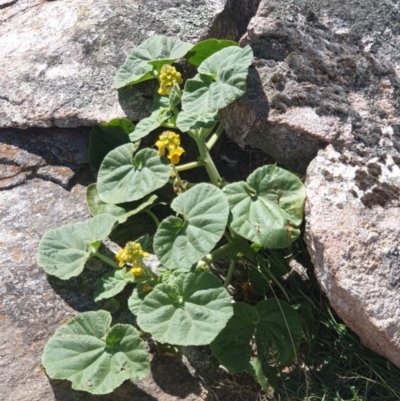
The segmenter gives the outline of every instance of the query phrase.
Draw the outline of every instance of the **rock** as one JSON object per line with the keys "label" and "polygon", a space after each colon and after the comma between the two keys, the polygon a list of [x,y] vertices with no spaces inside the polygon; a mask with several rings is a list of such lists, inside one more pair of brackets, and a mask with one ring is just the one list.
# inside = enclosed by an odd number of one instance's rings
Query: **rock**
{"label": "rock", "polygon": [[[396,29],[400,16],[399,11],[388,12],[387,7],[371,1],[361,3],[336,1],[303,1],[300,5],[297,1],[267,0],[261,2],[256,16],[251,20],[247,32],[241,40],[242,45],[251,44],[256,57],[248,81],[248,93],[219,114],[229,136],[241,145],[246,144],[262,148],[280,163],[295,171],[304,172],[318,150],[330,144],[340,147],[350,147],[357,141],[378,141],[366,133],[377,130],[379,136],[382,127],[399,125],[400,52],[394,50],[399,42],[400,36]],[[386,132],[387,139],[398,141],[396,132]],[[385,44],[379,41],[380,32],[384,32]]]}
{"label": "rock", "polygon": [[88,126],[126,116],[135,121],[145,117],[149,111],[155,86],[151,84],[144,84],[132,92],[131,88],[123,89],[118,92],[112,86],[113,78],[117,69],[133,49],[145,39],[155,34],[162,34],[179,38],[186,41],[195,42],[207,37],[218,37],[238,40],[245,30],[248,21],[255,11],[260,0],[203,0],[195,1],[155,0],[126,2],[117,0],[100,2],[93,0],[83,2],[76,0],[68,1],[16,0],[0,4],[0,77],[0,127],[69,127]]}
{"label": "rock", "polygon": [[399,272],[400,204],[400,75],[400,8],[390,2],[326,0],[285,1],[281,0],[263,0],[240,44],[251,44],[256,57],[248,81],[248,93],[219,114],[229,136],[239,143],[260,147],[289,169],[305,173],[307,168],[306,240],[318,280],[335,310],[345,323],[359,335],[362,343],[400,366]]}
{"label": "rock", "polygon": [[322,288],[327,295],[333,308],[348,326],[359,335],[362,343],[374,351],[384,356],[400,367],[400,250],[399,246],[400,230],[400,154],[393,151],[379,157],[372,153],[362,157],[352,152],[346,151],[340,154],[330,145],[313,160],[307,171],[306,239],[311,257],[315,267],[315,274]]}

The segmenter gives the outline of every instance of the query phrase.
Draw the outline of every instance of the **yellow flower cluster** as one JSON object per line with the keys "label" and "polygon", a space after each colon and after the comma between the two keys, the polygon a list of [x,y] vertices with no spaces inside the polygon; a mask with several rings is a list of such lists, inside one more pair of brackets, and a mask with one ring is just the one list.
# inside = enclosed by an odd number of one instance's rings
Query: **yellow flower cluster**
{"label": "yellow flower cluster", "polygon": [[168,152],[168,158],[173,165],[178,164],[180,160],[180,156],[184,153],[184,149],[180,145],[180,138],[179,134],[177,134],[171,131],[165,131],[159,136],[159,140],[155,143],[158,148],[158,152],[160,156],[165,156],[166,149]]}
{"label": "yellow flower cluster", "polygon": [[173,66],[166,64],[162,66],[159,76],[160,86],[158,92],[161,96],[169,94],[172,86],[175,84],[182,84],[183,80],[182,81],[181,73],[176,70]]}
{"label": "yellow flower cluster", "polygon": [[150,254],[144,251],[139,243],[133,242],[128,242],[125,247],[119,250],[115,257],[118,262],[120,267],[127,263],[132,263],[131,273],[136,276],[140,276],[143,272],[142,263],[142,259],[148,257]]}

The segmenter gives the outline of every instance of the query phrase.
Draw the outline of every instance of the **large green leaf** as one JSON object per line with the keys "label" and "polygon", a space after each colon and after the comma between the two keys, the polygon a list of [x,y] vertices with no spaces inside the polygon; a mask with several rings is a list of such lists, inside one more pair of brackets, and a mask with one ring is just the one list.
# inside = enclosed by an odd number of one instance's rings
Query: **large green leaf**
{"label": "large green leaf", "polygon": [[215,125],[218,119],[217,112],[207,113],[195,115],[191,114],[181,111],[178,115],[176,123],[178,128],[183,132],[186,132],[190,130],[204,128],[210,129]]}
{"label": "large green leaf", "polygon": [[152,149],[144,149],[133,155],[135,148],[133,144],[125,144],[113,150],[105,157],[99,171],[98,177],[97,188],[99,196],[104,202],[116,204],[133,201],[140,199],[166,184],[170,176],[171,166],[165,158],[160,157],[156,151]]}
{"label": "large green leaf", "polygon": [[245,370],[248,366],[251,356],[251,346],[250,342],[254,334],[257,324],[259,320],[257,308],[243,303],[237,303],[233,305],[234,314],[225,327],[217,336],[210,346],[213,353],[220,363],[228,369],[229,373],[234,374]]}
{"label": "large green leaf", "polygon": [[210,184],[202,183],[193,187],[173,200],[171,207],[182,216],[182,218],[171,216],[161,222],[154,239],[154,250],[161,263],[170,269],[183,268],[189,269],[191,265],[198,261],[213,249],[222,236],[225,230],[228,218],[229,210],[228,202],[220,189]]}
{"label": "large green leaf", "polygon": [[53,275],[61,279],[66,280],[80,274],[84,268],[86,261],[96,252],[100,242],[106,238],[117,224],[118,220],[115,217],[108,214],[102,214],[83,222],[73,224],[69,224],[46,232],[39,243],[38,254],[38,265],[42,267],[47,274]]}
{"label": "large green leaf", "polygon": [[127,284],[135,282],[135,276],[130,273],[126,268],[120,269],[115,269],[107,273],[98,281],[95,292],[95,302],[105,299],[110,298],[118,294],[123,291]]}
{"label": "large green leaf", "polygon": [[283,301],[273,298],[259,302],[257,306],[259,314],[259,322],[257,326],[256,337],[257,350],[259,359],[267,365],[272,348],[276,348],[279,363],[281,367],[289,365],[296,356],[299,344],[302,337],[302,322],[297,312],[289,305]]}
{"label": "large green leaf", "polygon": [[186,80],[185,89],[182,98],[182,109],[189,114],[195,115],[214,112],[227,106],[244,94],[246,87],[246,80],[248,72],[248,68],[252,62],[253,54],[251,48],[248,46],[243,49],[238,47],[230,47],[223,49],[204,60],[198,69],[199,73],[192,79]]}
{"label": "large green leaf", "polygon": [[107,213],[112,215],[116,217],[120,224],[124,223],[129,217],[144,211],[147,207],[152,205],[159,198],[153,194],[147,196],[139,201],[124,203],[118,205],[114,204],[106,203],[102,201],[98,194],[97,189],[96,182],[87,186],[86,199],[91,216],[95,216],[103,213]]}
{"label": "large green leaf", "polygon": [[299,226],[302,222],[305,196],[305,189],[300,179],[290,172],[275,166],[269,165],[257,169],[248,177],[247,182],[240,182],[227,185],[222,189],[228,199],[232,214],[231,228],[237,233],[250,241],[260,244],[264,247],[271,248],[284,248],[290,245],[300,234]]}
{"label": "large green leaf", "polygon": [[230,295],[215,276],[208,273],[182,273],[174,280],[174,285],[160,284],[144,299],[137,316],[137,321],[142,330],[150,332],[157,341],[183,346],[196,345],[205,345],[211,343],[224,327],[233,314]]}
{"label": "large green leaf", "polygon": [[128,300],[128,307],[132,314],[137,315],[143,302],[145,298],[149,293],[150,292],[144,293],[143,291],[143,287],[146,283],[139,283],[134,289],[131,295]]}
{"label": "large green leaf", "polygon": [[234,46],[238,46],[238,43],[233,41],[227,40],[207,39],[193,46],[191,50],[187,53],[186,58],[188,62],[196,66],[198,66],[206,59],[215,53],[227,47]]}
{"label": "large green leaf", "polygon": [[135,127],[128,119],[114,119],[107,123],[93,127],[90,133],[89,158],[90,165],[97,171],[100,167],[101,163],[106,155],[113,149],[119,146],[130,142],[128,135],[134,131]]}
{"label": "large green leaf", "polygon": [[156,77],[153,73],[153,69],[159,70],[163,64],[170,64],[182,57],[193,47],[193,45],[173,38],[157,35],[148,39],[139,45],[133,52],[129,54],[123,65],[118,70],[114,80],[114,85],[117,89],[128,85],[132,85]]}
{"label": "large green leaf", "polygon": [[149,372],[150,365],[145,345],[133,326],[122,324],[118,324],[110,328],[111,316],[108,312],[102,310],[95,312],[87,312],[77,315],[64,325],[59,328],[46,344],[42,359],[42,363],[48,375],[54,379],[65,379],[71,381],[73,389],[85,391],[94,394],[108,394],[128,379],[140,380],[145,378]]}
{"label": "large green leaf", "polygon": [[154,130],[160,127],[162,123],[169,119],[172,115],[172,113],[169,109],[165,108],[161,108],[152,112],[150,116],[143,119],[136,125],[135,131],[132,132],[129,137],[131,141],[136,141],[146,136]]}

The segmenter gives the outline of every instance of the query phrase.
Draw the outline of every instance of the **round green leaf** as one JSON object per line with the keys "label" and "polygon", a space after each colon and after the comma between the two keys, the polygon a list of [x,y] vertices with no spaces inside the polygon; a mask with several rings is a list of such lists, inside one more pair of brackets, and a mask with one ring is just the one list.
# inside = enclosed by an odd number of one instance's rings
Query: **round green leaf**
{"label": "round green leaf", "polygon": [[121,269],[115,269],[105,274],[98,282],[96,287],[95,296],[95,302],[105,299],[111,298],[116,295],[123,291],[127,284],[135,282],[135,276],[130,273],[125,267]]}
{"label": "round green leaf", "polygon": [[182,98],[182,110],[193,115],[214,112],[227,106],[244,94],[246,87],[246,82],[248,71],[248,67],[252,64],[253,54],[251,48],[248,46],[244,48],[230,46],[221,50],[209,57],[202,63],[198,69],[199,73],[192,79],[186,80],[185,89]]}
{"label": "round green leaf", "polygon": [[237,233],[250,241],[260,244],[264,247],[271,248],[284,248],[290,245],[300,234],[299,226],[302,222],[305,197],[305,189],[300,179],[290,172],[275,166],[269,165],[257,169],[248,177],[247,182],[240,182],[227,185],[222,189],[228,199],[232,214],[231,228]]}
{"label": "round green leaf", "polygon": [[98,177],[97,188],[99,196],[104,202],[116,204],[133,201],[140,199],[166,184],[170,176],[171,168],[170,164],[165,158],[161,158],[155,150],[151,149],[146,149],[140,150],[134,157],[133,154],[135,150],[134,144],[125,144],[113,150],[105,157],[99,171]]}
{"label": "round green leaf", "polygon": [[178,115],[176,123],[177,127],[183,132],[186,132],[190,130],[204,128],[210,129],[215,125],[218,119],[218,116],[216,112],[211,113],[199,114],[195,115],[189,114],[183,111],[181,111]]}
{"label": "round green leaf", "polygon": [[179,213],[184,219],[173,216],[171,216],[161,222],[154,239],[154,250],[161,263],[170,269],[183,268],[189,269],[191,265],[198,261],[213,249],[222,236],[225,230],[229,213],[229,208],[228,203],[221,190],[213,185],[205,183],[202,183],[197,185],[175,198],[171,205],[172,209]]}
{"label": "round green leaf", "polygon": [[93,245],[99,245],[98,242],[104,240],[118,223],[118,221],[115,217],[108,214],[102,214],[83,222],[67,225],[48,231],[42,238],[39,244],[38,253],[38,265],[42,267],[47,274],[53,275],[61,279],[66,280],[80,274],[84,268],[86,262],[96,250]]}
{"label": "round green leaf", "polygon": [[259,313],[259,322],[257,326],[256,339],[258,358],[265,364],[267,364],[272,348],[277,349],[279,363],[281,367],[287,366],[292,362],[296,355],[297,350],[302,337],[302,322],[300,316],[290,305],[283,301],[272,298],[265,301],[261,301],[256,305]]}
{"label": "round green leaf", "polygon": [[131,296],[129,297],[128,302],[128,307],[132,314],[137,315],[145,297],[149,294],[149,292],[145,293],[143,291],[143,287],[146,283],[139,283],[134,289]]}
{"label": "round green leaf", "polygon": [[220,363],[228,369],[229,373],[234,374],[246,370],[251,359],[251,346],[250,342],[253,336],[259,319],[257,309],[253,306],[242,303],[233,304],[234,314],[225,327],[210,345],[213,355],[218,359]]}
{"label": "round green leaf", "polygon": [[205,345],[211,343],[224,327],[233,314],[230,295],[215,276],[208,273],[200,273],[196,272],[180,274],[174,281],[174,285],[162,284],[157,285],[153,291],[146,296],[138,312],[137,321],[142,330],[150,332],[157,341],[183,346],[196,345]]}
{"label": "round green leaf", "polygon": [[128,85],[132,85],[149,79],[156,78],[152,72],[153,68],[158,69],[164,64],[170,64],[176,60],[184,56],[194,45],[173,38],[157,35],[146,40],[137,47],[127,58],[122,66],[118,70],[114,80],[114,85],[117,89]]}
{"label": "round green leaf", "polygon": [[73,389],[86,391],[93,394],[108,394],[128,379],[140,380],[145,378],[149,372],[150,365],[145,345],[133,326],[122,324],[117,324],[110,329],[111,315],[103,310],[95,312],[85,312],[74,317],[66,324],[60,327],[50,339],[45,347],[42,359],[42,363],[48,375],[54,379],[65,379],[71,381]]}
{"label": "round green leaf", "polygon": [[[114,119],[107,123],[93,127],[90,133],[89,156],[89,164],[97,171],[100,167],[101,163],[106,155],[113,149],[119,146],[130,142],[128,135],[134,131],[135,127],[129,120],[123,119]],[[140,145],[137,142],[137,147]]]}
{"label": "round green leaf", "polygon": [[198,43],[190,50],[186,56],[188,62],[196,66],[198,66],[207,58],[226,47],[234,46],[238,46],[238,43],[233,41],[227,40],[208,39]]}
{"label": "round green leaf", "polygon": [[159,198],[153,194],[146,197],[139,201],[117,204],[104,203],[98,195],[97,186],[94,182],[87,187],[86,198],[89,210],[92,216],[95,216],[103,213],[107,213],[112,215],[116,217],[120,224],[124,223],[129,217],[144,211],[147,207],[152,205]]}
{"label": "round green leaf", "polygon": [[132,132],[129,137],[131,141],[136,141],[146,136],[154,130],[160,127],[162,123],[169,119],[172,115],[172,113],[169,109],[165,108],[161,108],[152,112],[150,116],[141,120],[136,126],[135,131]]}

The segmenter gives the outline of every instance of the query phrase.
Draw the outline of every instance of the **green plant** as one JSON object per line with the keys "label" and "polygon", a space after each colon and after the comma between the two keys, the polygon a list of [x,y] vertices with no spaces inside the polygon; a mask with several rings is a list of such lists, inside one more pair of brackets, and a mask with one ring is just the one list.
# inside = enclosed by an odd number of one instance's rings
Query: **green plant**
{"label": "green plant", "polygon": [[[210,344],[213,354],[231,373],[248,371],[265,389],[271,381],[270,357],[272,353],[281,369],[292,362],[302,336],[302,323],[299,312],[286,300],[265,296],[271,280],[280,285],[277,277],[286,273],[286,260],[273,250],[287,248],[298,238],[303,215],[305,192],[302,182],[293,174],[273,165],[260,167],[250,174],[246,182],[227,183],[219,173],[209,152],[221,134],[223,128],[218,122],[218,110],[226,107],[244,94],[247,75],[253,56],[250,47],[240,48],[234,42],[211,39],[194,45],[162,36],[156,36],[147,40],[131,53],[115,76],[115,87],[119,88],[155,78],[159,83],[152,112],[135,126],[127,120],[115,120],[91,130],[90,163],[98,172],[98,181],[87,188],[87,201],[93,218],[85,222],[67,225],[47,232],[39,244],[38,263],[47,273],[65,280],[80,274],[89,258],[96,257],[109,265],[109,270],[100,280],[95,292],[95,301],[112,298],[133,283],[134,289],[128,301],[129,310],[136,316],[137,328],[126,324],[117,324],[110,328],[111,316],[107,311],[88,312],[80,314],[58,329],[45,348],[42,361],[50,377],[72,381],[72,388],[102,395],[112,391],[126,379],[142,379],[149,372],[149,363],[141,336],[144,331],[162,345],[184,346]],[[151,245],[149,234],[128,242],[120,249],[112,260],[99,251],[101,243],[120,224],[140,213],[148,213],[157,228]],[[259,297],[258,304],[235,303],[227,289],[239,259],[245,259],[249,270],[249,279]],[[159,203],[156,191],[171,185],[176,196],[164,210],[170,214],[160,222],[154,210]],[[180,165],[184,150],[178,130],[195,141],[200,156],[196,160]],[[192,184],[181,178],[181,173],[195,168],[205,168],[211,182]],[[182,90],[183,77],[172,64],[182,58],[197,68],[197,74],[186,81]],[[223,258],[229,258],[229,265],[224,283],[212,272],[212,264]],[[154,149],[140,147],[141,139],[160,128],[167,128],[159,136]],[[156,268],[149,263],[151,248],[161,264]]]}

